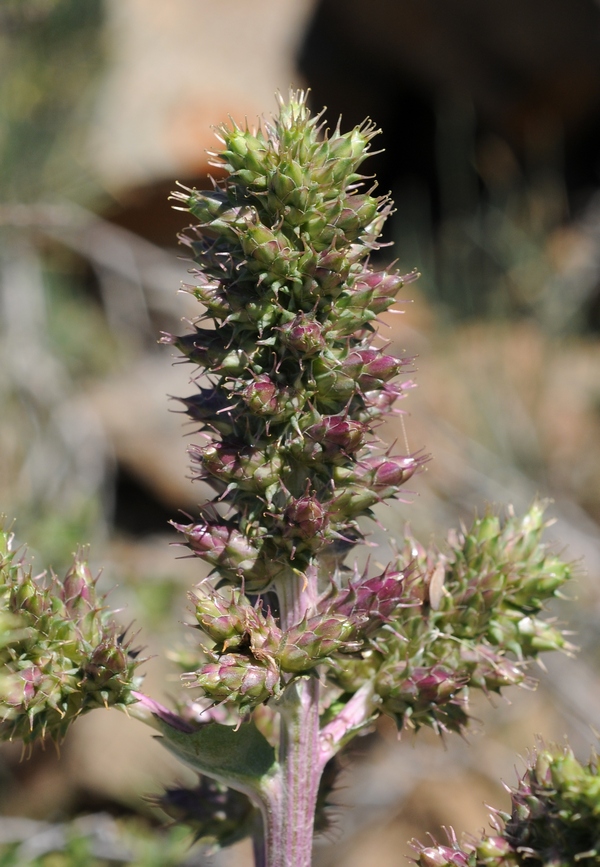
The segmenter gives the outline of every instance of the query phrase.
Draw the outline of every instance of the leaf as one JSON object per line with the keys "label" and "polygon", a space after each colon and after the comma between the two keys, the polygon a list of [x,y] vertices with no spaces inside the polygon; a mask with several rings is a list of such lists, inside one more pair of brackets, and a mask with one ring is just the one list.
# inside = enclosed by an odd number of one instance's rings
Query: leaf
{"label": "leaf", "polygon": [[274,749],[251,721],[236,728],[215,723],[206,724],[193,733],[185,733],[161,722],[162,737],[161,741],[167,749],[195,770],[220,781],[230,787],[247,793],[249,789],[258,792],[261,788],[261,782],[273,774],[277,767]]}

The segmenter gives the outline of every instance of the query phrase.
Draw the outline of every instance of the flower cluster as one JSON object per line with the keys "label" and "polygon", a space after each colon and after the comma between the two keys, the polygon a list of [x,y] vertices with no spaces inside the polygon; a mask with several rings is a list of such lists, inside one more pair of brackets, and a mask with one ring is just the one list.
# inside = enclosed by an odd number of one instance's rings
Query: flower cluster
{"label": "flower cluster", "polygon": [[[393,303],[397,290],[414,276],[373,270],[368,262],[390,207],[389,199],[362,192],[360,169],[376,130],[368,122],[346,134],[322,132],[318,117],[311,117],[303,94],[292,94],[275,119],[254,132],[234,126],[219,128],[223,149],[217,159],[229,175],[211,191],[184,190],[173,195],[200,222],[183,237],[198,265],[190,291],[205,307],[192,335],[163,337],[198,367],[198,393],[182,400],[190,417],[199,423],[206,441],[189,449],[197,477],[208,482],[217,493],[197,523],[177,525],[193,552],[213,566],[221,589],[205,584],[193,597],[198,623],[210,641],[198,668],[183,677],[214,701],[235,703],[242,714],[280,694],[290,680],[326,666],[331,683],[347,698],[371,681],[380,711],[391,714],[401,726],[430,724],[440,730],[459,730],[467,723],[466,688],[469,684],[489,692],[524,681],[523,662],[541,651],[568,647],[560,631],[537,617],[543,603],[570,577],[570,568],[548,553],[541,542],[543,506],[536,503],[522,522],[510,516],[504,527],[492,514],[476,521],[468,532],[451,535],[448,552],[426,551],[409,539],[397,562],[378,576],[347,579],[343,561],[362,535],[357,519],[370,515],[373,505],[394,496],[425,460],[423,455],[391,454],[377,438],[374,427],[412,383],[397,380],[413,363],[377,346],[376,318]],[[293,620],[277,617],[281,605],[297,582],[309,587],[310,604]]]}
{"label": "flower cluster", "polygon": [[211,660],[197,671],[183,676],[188,685],[201,687],[206,695],[218,701],[228,700],[237,701],[241,713],[279,694],[288,676],[306,673],[320,664],[336,665],[335,661],[362,648],[368,636],[390,618],[390,614],[404,604],[412,606],[417,603],[405,595],[403,573],[389,571],[379,576],[359,579],[341,590],[331,590],[323,595],[313,615],[306,613],[301,620],[284,631],[270,611],[262,612],[262,600],[255,604],[237,588],[230,587],[218,592],[204,584],[190,594],[199,626],[214,645],[203,653]]}
{"label": "flower cluster", "polygon": [[417,846],[419,867],[521,867],[533,863],[555,867],[570,867],[574,864],[590,867],[600,864],[600,778],[596,761],[583,765],[577,761],[569,747],[542,746],[534,756],[530,765],[511,795],[511,813],[495,812],[492,817],[495,833],[467,843],[461,848],[454,835],[450,835],[449,845]]}
{"label": "flower cluster", "polygon": [[355,692],[367,678],[374,678],[382,709],[396,718],[399,726],[408,723],[417,727],[426,724],[441,730],[460,730],[467,722],[466,707],[467,685],[490,693],[525,681],[524,663],[544,651],[572,649],[560,630],[539,616],[546,601],[554,596],[571,576],[571,567],[549,552],[541,539],[545,527],[543,503],[535,503],[522,520],[511,514],[503,525],[493,513],[476,519],[467,531],[449,533],[446,553],[425,549],[412,538],[407,539],[399,560],[413,560],[413,572],[407,590],[417,604],[397,608],[390,622],[373,633],[369,645],[358,654],[335,659],[335,678],[344,691]]}
{"label": "flower cluster", "polygon": [[2,601],[0,648],[0,738],[5,739],[20,738],[26,743],[47,735],[57,740],[63,737],[70,723],[82,713],[98,707],[124,707],[134,701],[131,692],[140,683],[134,674],[137,654],[113,622],[97,596],[94,579],[84,559],[78,555],[62,581],[54,575],[34,577],[14,550],[12,533],[0,531],[0,594]]}
{"label": "flower cluster", "polygon": [[[278,117],[255,132],[235,126],[218,130],[224,146],[218,160],[230,173],[213,191],[187,190],[173,194],[200,222],[183,237],[197,262],[196,285],[187,287],[205,307],[204,319],[213,324],[183,337],[164,336],[200,369],[197,394],[183,400],[191,417],[200,422],[208,441],[189,450],[198,476],[216,489],[216,498],[197,523],[179,526],[193,552],[213,566],[220,578],[244,591],[227,597],[213,591],[196,602],[199,624],[215,643],[210,659],[189,680],[217,700],[231,699],[245,706],[276,696],[287,674],[301,675],[336,654],[358,649],[381,604],[388,615],[404,596],[403,572],[352,589],[354,600],[371,599],[373,613],[363,600],[351,603],[331,592],[331,582],[341,591],[339,568],[349,549],[363,538],[358,522],[377,503],[394,496],[424,461],[424,456],[388,453],[378,440],[372,426],[412,384],[396,380],[413,365],[410,358],[397,358],[378,346],[373,321],[392,304],[398,289],[417,275],[372,270],[368,261],[391,205],[386,198],[363,192],[360,170],[376,131],[369,122],[343,135],[339,129],[322,135],[318,117],[310,117],[304,94],[292,94],[289,104],[282,101]],[[263,594],[272,588],[279,597],[298,576],[305,582],[321,582],[322,601],[285,629],[244,594]],[[330,568],[322,567],[325,552]]]}

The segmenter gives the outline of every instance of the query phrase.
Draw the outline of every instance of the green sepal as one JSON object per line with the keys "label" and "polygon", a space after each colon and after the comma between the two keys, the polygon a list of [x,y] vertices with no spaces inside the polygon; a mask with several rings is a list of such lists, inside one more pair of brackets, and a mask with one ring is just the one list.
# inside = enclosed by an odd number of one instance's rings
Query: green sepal
{"label": "green sepal", "polygon": [[159,720],[163,737],[159,739],[165,748],[195,770],[239,791],[260,793],[264,782],[275,774],[278,767],[274,750],[252,721],[244,723],[237,728],[215,723],[206,724],[193,733],[184,733]]}

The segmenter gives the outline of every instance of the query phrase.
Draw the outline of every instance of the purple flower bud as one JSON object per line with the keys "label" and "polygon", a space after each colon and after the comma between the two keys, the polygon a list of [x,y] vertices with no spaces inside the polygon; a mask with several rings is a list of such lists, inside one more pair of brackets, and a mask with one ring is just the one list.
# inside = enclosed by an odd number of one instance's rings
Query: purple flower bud
{"label": "purple flower bud", "polygon": [[412,476],[419,464],[417,460],[411,456],[406,457],[400,456],[391,456],[383,458],[369,458],[363,463],[373,470],[373,479],[371,483],[376,490],[393,486],[398,486],[404,483]]}
{"label": "purple flower bud", "polygon": [[363,396],[366,405],[369,418],[374,418],[391,412],[393,405],[399,398],[404,397],[406,390],[414,386],[411,382],[404,382],[402,385],[389,383],[386,383],[380,388],[364,391]]}
{"label": "purple flower bud", "polygon": [[72,616],[82,615],[94,609],[95,597],[94,588],[95,582],[87,564],[79,559],[77,559],[66,574],[61,591],[61,595],[68,613]]}
{"label": "purple flower bud", "polygon": [[183,677],[189,687],[201,687],[206,695],[218,701],[227,700],[242,700],[242,704],[247,707],[264,702],[279,691],[280,672],[273,663],[258,664],[245,655],[234,653],[227,653],[216,658],[214,662],[207,663],[194,673]]}
{"label": "purple flower bud", "polygon": [[293,501],[287,508],[285,516],[292,526],[289,528],[291,533],[307,539],[312,538],[324,530],[328,522],[328,516],[323,507],[315,495],[308,494]]}
{"label": "purple flower bud", "polygon": [[344,647],[354,631],[354,623],[340,613],[334,614],[319,614],[301,621],[297,626],[293,627],[283,636],[281,645],[276,658],[282,670],[297,673],[309,670],[321,662],[330,654]]}
{"label": "purple flower bud", "polygon": [[323,416],[320,421],[310,426],[306,431],[306,435],[317,442],[321,442],[331,449],[338,448],[348,453],[356,452],[363,444],[368,429],[366,424],[340,416]]}
{"label": "purple flower bud", "polygon": [[389,488],[395,488],[403,484],[413,475],[416,470],[426,459],[425,457],[401,456],[373,456],[357,463],[352,469],[337,467],[334,471],[334,481],[343,484],[353,483],[366,485],[371,489],[380,493]]}
{"label": "purple flower bud", "polygon": [[323,349],[325,345],[325,341],[322,334],[322,326],[315,318],[305,314],[298,314],[295,319],[279,329],[283,335],[283,339],[286,345],[307,356],[309,356]]}
{"label": "purple flower bud", "polygon": [[258,552],[244,535],[234,528],[225,525],[209,524],[183,525],[173,524],[174,527],[185,534],[189,546],[196,554],[214,565],[219,565],[235,571],[241,571],[254,565],[258,556]]}
{"label": "purple flower bud", "polygon": [[394,701],[413,706],[420,706],[434,704],[443,704],[451,700],[454,696],[467,682],[468,678],[441,665],[409,667],[408,662],[400,661],[384,665],[378,674],[377,683],[377,691],[385,698],[390,697]]}
{"label": "purple flower bud", "polygon": [[375,315],[383,312],[390,306],[398,291],[402,286],[412,282],[418,278],[419,274],[415,271],[405,275],[394,273],[365,271],[354,283],[354,288],[358,291],[367,286],[372,292],[370,305]]}
{"label": "purple flower bud", "polygon": [[384,383],[396,376],[400,369],[409,361],[384,354],[380,351],[375,349],[368,349],[355,351],[349,354],[342,364],[342,370],[356,380],[362,389],[368,390]]}
{"label": "purple flower bud", "polygon": [[241,643],[247,630],[247,624],[245,613],[251,606],[250,602],[238,589],[232,588],[228,599],[224,594],[209,590],[199,590],[189,594],[189,597],[194,604],[196,618],[203,631],[214,641],[218,643],[224,643],[230,648],[235,648]]}
{"label": "purple flower bud", "polygon": [[353,286],[366,286],[371,289],[376,289],[380,294],[395,295],[396,291],[403,285],[405,278],[395,272],[391,274],[385,271],[379,271],[379,272],[367,270],[360,274],[356,280]]}
{"label": "purple flower bud", "polygon": [[241,395],[244,401],[252,412],[258,415],[273,415],[278,411],[277,388],[268,375],[264,374],[259,376],[244,389]]}
{"label": "purple flower bud", "polygon": [[127,652],[113,637],[106,637],[93,651],[82,667],[85,673],[99,683],[104,684],[112,679],[114,675],[126,674],[128,670]]}
{"label": "purple flower bud", "polygon": [[419,853],[418,864],[422,867],[468,867],[468,856],[459,850],[446,846],[438,846],[423,848]]}
{"label": "purple flower bud", "polygon": [[348,586],[337,592],[332,601],[331,610],[348,617],[362,627],[367,624],[371,627],[376,627],[389,620],[390,616],[401,606],[415,606],[415,600],[406,594],[405,587],[406,572],[386,571],[380,575],[355,582],[350,582]]}
{"label": "purple flower bud", "polygon": [[464,686],[467,680],[466,676],[458,676],[453,672],[441,666],[434,666],[430,668],[420,667],[413,669],[411,676],[400,688],[400,692],[405,691],[410,694],[415,686],[420,701],[427,702],[443,702],[453,696],[456,691]]}
{"label": "purple flower bud", "polygon": [[188,452],[193,462],[200,464],[203,470],[207,475],[212,476],[227,483],[234,475],[238,461],[239,449],[228,447],[219,442],[213,442],[206,446],[202,447],[194,445],[189,447]]}
{"label": "purple flower bud", "polygon": [[34,698],[40,686],[43,682],[44,676],[38,665],[33,665],[20,671],[17,676],[11,678],[8,693],[5,699],[7,704],[12,707],[17,708],[26,709]]}

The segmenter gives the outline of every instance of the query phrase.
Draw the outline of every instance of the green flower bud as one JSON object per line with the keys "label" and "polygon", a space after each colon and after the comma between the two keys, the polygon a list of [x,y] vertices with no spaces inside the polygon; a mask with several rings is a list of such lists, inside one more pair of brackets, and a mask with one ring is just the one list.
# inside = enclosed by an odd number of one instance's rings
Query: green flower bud
{"label": "green flower bud", "polygon": [[308,618],[304,618],[302,622],[287,632],[283,637],[282,645],[277,653],[277,660],[282,670],[290,672],[299,673],[310,670],[316,665],[323,661],[332,653],[347,645],[348,640],[354,632],[355,628],[351,620],[342,615],[328,615],[324,614]]}
{"label": "green flower bud", "polygon": [[259,663],[240,653],[226,653],[205,664],[199,670],[183,677],[188,687],[201,687],[207,696],[216,701],[240,701],[240,708],[248,709],[267,700],[280,692],[280,673],[274,663],[266,661]]}

